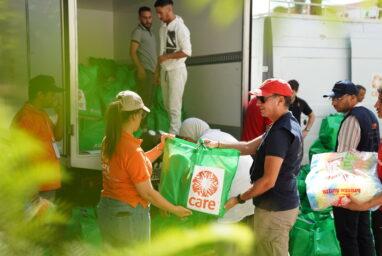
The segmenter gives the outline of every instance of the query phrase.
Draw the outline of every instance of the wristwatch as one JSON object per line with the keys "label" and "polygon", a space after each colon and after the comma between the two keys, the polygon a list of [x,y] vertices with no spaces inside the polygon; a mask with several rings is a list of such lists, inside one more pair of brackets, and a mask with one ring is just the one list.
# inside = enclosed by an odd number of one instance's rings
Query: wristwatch
{"label": "wristwatch", "polygon": [[238,194],[236,198],[239,204],[243,204],[247,201],[246,200],[242,200],[241,198],[241,194]]}

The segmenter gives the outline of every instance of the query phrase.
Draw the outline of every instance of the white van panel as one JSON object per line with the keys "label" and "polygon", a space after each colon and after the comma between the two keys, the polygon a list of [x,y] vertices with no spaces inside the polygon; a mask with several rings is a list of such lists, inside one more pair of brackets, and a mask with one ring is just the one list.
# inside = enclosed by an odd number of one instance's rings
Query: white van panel
{"label": "white van panel", "polygon": [[376,114],[374,107],[373,107],[378,97],[377,89],[382,83],[377,81],[376,78],[379,77],[382,79],[382,24],[378,26],[373,26],[374,33],[354,33],[351,35],[352,55],[351,65],[352,71],[352,81],[356,84],[362,84],[367,90],[363,104]]}
{"label": "white van panel", "polygon": [[[336,81],[350,78],[350,66],[349,41],[347,35],[351,29],[348,24],[336,22],[331,23],[318,20],[308,20],[294,19],[276,18],[272,19],[273,51],[273,72],[274,76],[285,80],[296,79],[300,84],[298,96],[302,98],[309,104],[316,116],[315,122],[308,135],[305,139],[304,148],[304,155],[303,164],[308,163],[308,152],[311,144],[317,139],[321,122],[328,114],[337,112],[332,106],[330,101],[322,97],[322,96],[330,91]],[[307,117],[302,115],[301,122],[303,128]]]}
{"label": "white van panel", "polygon": [[262,84],[263,76],[263,51],[264,29],[264,19],[254,18],[256,19],[252,19],[252,37],[251,44],[252,42],[251,49],[251,67],[250,86],[249,90],[252,90],[258,87]]}
{"label": "white van panel", "polygon": [[194,116],[206,121],[206,122],[218,125],[240,127],[241,119],[241,62],[235,63],[228,63],[208,65],[192,66],[188,66],[188,78],[183,99],[184,101],[184,107],[187,112],[187,115]]}
{"label": "white van panel", "polygon": [[[305,141],[304,163],[308,163],[308,151],[311,144],[317,138],[322,119],[330,113],[336,113],[330,102],[321,97],[331,90],[335,82],[345,79],[351,79],[355,84],[360,83],[369,89],[363,105],[371,109],[376,99],[371,97],[376,94],[376,88],[372,88],[371,84],[373,75],[382,75],[382,49],[379,45],[382,45],[382,23],[351,22],[342,20],[326,21],[314,18],[310,19],[296,16],[287,17],[272,17],[273,52],[273,75],[286,80],[295,79],[301,83],[298,96],[306,100],[316,115],[316,120],[314,125]],[[367,36],[364,31],[368,31]]]}

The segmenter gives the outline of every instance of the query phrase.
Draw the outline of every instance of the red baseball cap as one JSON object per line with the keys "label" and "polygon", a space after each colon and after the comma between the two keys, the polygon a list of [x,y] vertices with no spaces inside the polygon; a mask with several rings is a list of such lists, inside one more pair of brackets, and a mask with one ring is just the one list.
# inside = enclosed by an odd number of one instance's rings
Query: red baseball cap
{"label": "red baseball cap", "polygon": [[285,81],[281,79],[277,79],[273,78],[272,79],[268,79],[264,81],[262,85],[258,88],[248,93],[251,95],[260,96],[268,96],[274,94],[276,94],[290,97],[291,95],[292,97],[292,90],[289,84]]}

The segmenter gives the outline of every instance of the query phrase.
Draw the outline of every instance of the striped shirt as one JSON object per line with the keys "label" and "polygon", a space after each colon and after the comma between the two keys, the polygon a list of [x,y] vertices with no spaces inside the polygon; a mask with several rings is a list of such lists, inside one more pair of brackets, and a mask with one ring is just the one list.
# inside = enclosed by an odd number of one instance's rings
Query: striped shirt
{"label": "striped shirt", "polygon": [[361,137],[361,129],[358,121],[356,117],[354,116],[349,116],[349,117],[345,119],[342,125],[338,135],[338,143],[337,152],[343,152],[348,151],[354,149],[356,149],[360,141]]}

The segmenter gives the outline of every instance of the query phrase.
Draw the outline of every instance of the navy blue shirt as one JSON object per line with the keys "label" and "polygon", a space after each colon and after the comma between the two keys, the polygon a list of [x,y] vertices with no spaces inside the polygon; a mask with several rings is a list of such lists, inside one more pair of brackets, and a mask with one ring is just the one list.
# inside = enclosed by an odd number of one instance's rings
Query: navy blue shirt
{"label": "navy blue shirt", "polygon": [[300,125],[301,125],[301,113],[303,113],[307,116],[308,116],[312,113],[312,109],[310,107],[306,102],[306,101],[296,96],[295,100],[294,101],[290,106],[289,109],[297,120]]}
{"label": "navy blue shirt", "polygon": [[298,175],[302,159],[302,142],[301,127],[294,116],[289,112],[282,116],[274,123],[269,131],[264,135],[264,139],[262,143],[259,147],[256,153],[255,160],[251,168],[251,180],[253,184],[264,175],[265,156],[276,156],[284,159],[274,187],[262,194],[252,199],[255,206],[270,211],[282,211],[296,208],[299,204],[299,199],[296,181],[296,176]]}
{"label": "navy blue shirt", "polygon": [[[374,152],[378,152],[378,148],[380,141],[379,126],[378,121],[376,117],[373,112],[366,108],[362,106],[352,108],[350,112],[346,114],[344,119],[342,121],[339,129],[339,133],[345,120],[350,116],[354,115],[357,119],[361,129],[361,134],[360,141],[356,149],[359,151]],[[338,142],[338,136],[337,139],[336,150],[337,152]]]}

